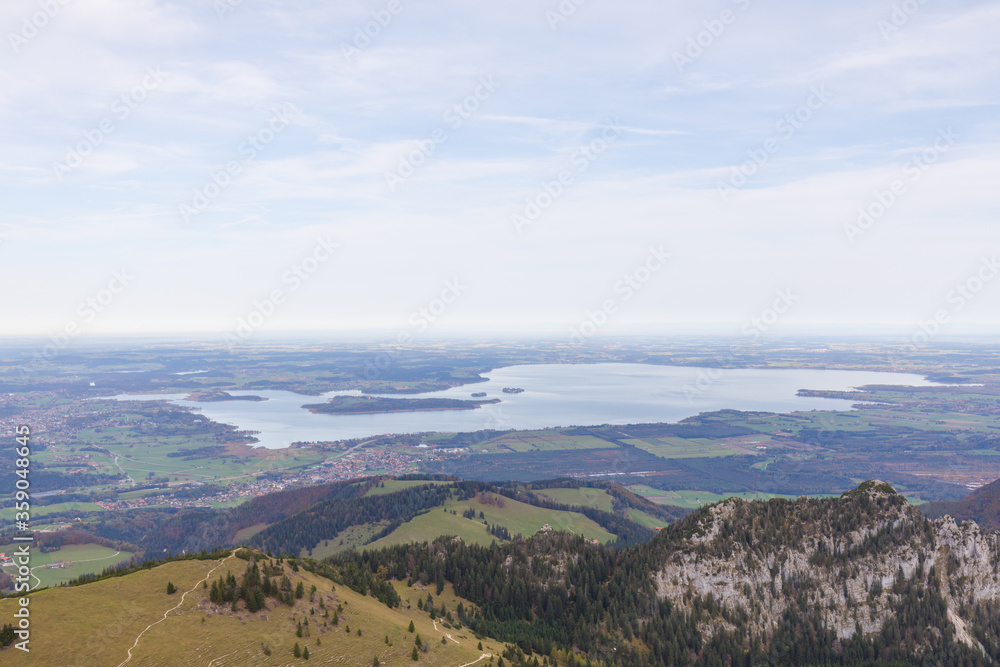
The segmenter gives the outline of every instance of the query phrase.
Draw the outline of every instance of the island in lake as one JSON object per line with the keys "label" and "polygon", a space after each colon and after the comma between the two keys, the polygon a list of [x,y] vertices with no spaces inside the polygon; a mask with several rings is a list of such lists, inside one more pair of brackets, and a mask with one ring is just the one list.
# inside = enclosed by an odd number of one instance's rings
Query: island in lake
{"label": "island in lake", "polygon": [[267,398],[254,395],[246,395],[234,396],[225,391],[199,391],[195,392],[191,392],[185,400],[199,402],[247,401],[258,402],[268,400]]}
{"label": "island in lake", "polygon": [[486,397],[488,393],[484,392],[475,392],[470,395],[474,398],[479,398]]}
{"label": "island in lake", "polygon": [[485,400],[469,400],[442,398],[391,398],[363,396],[334,396],[325,403],[304,405],[303,407],[313,413],[320,414],[363,414],[439,410],[458,410],[475,409],[486,404],[498,403],[499,399]]}
{"label": "island in lake", "polygon": [[501,392],[508,394],[517,394],[522,393],[525,391],[523,388],[511,387],[504,387]]}

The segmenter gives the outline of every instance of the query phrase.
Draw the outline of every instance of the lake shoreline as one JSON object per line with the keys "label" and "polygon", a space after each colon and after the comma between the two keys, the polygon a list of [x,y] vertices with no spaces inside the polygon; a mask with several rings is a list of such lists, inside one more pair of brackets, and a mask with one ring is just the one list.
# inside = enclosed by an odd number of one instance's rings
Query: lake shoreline
{"label": "lake shoreline", "polygon": [[[726,409],[748,412],[792,413],[810,411],[851,411],[859,400],[858,389],[867,385],[912,386],[940,386],[919,375],[887,372],[816,369],[724,369],[653,364],[601,363],[597,364],[523,364],[497,368],[483,374],[475,388],[488,396],[470,401],[467,384],[419,394],[419,398],[364,394],[361,390],[331,391],[320,395],[322,400],[337,400],[342,404],[339,410],[310,409],[310,405],[327,405],[288,390],[229,390],[233,396],[257,395],[265,401],[190,402],[169,395],[140,397],[121,395],[119,400],[169,400],[172,404],[197,410],[204,418],[258,433],[259,448],[284,449],[294,442],[328,442],[406,433],[468,433],[486,430],[534,430],[592,424],[675,423],[690,416]],[[525,388],[525,393],[503,393],[502,388]],[[826,393],[829,397],[801,395],[815,392]]]}

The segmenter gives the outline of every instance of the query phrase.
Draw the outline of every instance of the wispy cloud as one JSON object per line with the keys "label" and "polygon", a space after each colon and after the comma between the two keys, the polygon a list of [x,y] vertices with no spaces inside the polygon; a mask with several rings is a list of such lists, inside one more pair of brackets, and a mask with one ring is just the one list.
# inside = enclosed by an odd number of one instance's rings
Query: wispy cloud
{"label": "wispy cloud", "polygon": [[[673,57],[727,6],[641,1],[625,12],[611,3],[587,3],[552,30],[543,5],[527,0],[491,5],[403,3],[404,9],[372,29],[379,3],[243,2],[220,17],[210,4],[178,0],[98,0],[69,3],[15,50],[10,43],[38,8],[36,0],[13,0],[0,7],[5,54],[0,60],[0,105],[9,129],[0,138],[3,256],[34,268],[30,281],[15,263],[0,262],[1,308],[24,316],[5,320],[0,333],[44,332],[74,306],[74,286],[98,285],[122,261],[145,270],[95,331],[220,328],[229,324],[219,305],[239,311],[270,278],[260,274],[299,255],[316,234],[335,229],[344,241],[341,254],[267,327],[289,329],[399,321],[445,277],[460,273],[471,286],[440,324],[441,330],[497,320],[530,329],[535,323],[574,322],[593,300],[608,267],[631,263],[650,244],[664,244],[673,254],[671,265],[615,325],[741,320],[748,304],[789,284],[803,297],[788,322],[908,320],[977,254],[999,242],[991,177],[1000,167],[996,106],[1000,103],[1000,7],[986,1],[927,3],[888,33],[879,21],[891,20],[893,3],[853,0],[828,7],[781,1],[749,4],[692,64],[679,71]],[[845,243],[841,227],[944,128],[962,136],[855,247]],[[554,189],[564,171],[571,175],[527,235],[512,231],[510,216]],[[827,86],[831,99],[786,137],[780,123],[799,108],[814,86]],[[483,76],[502,84],[456,127],[447,112],[468,99]],[[238,166],[202,213],[185,222],[177,208],[227,174],[232,162]],[[996,321],[1000,291],[984,294],[960,317]],[[727,201],[720,200],[716,186],[742,167],[754,177]],[[269,114],[286,103],[300,111],[275,137],[266,137]],[[400,188],[387,190],[384,175],[404,161],[419,166]],[[342,51],[365,29],[375,36],[350,59]],[[139,91],[150,66],[167,73],[158,86]],[[74,152],[85,158],[60,179],[52,172]],[[776,135],[781,143],[754,167],[754,156]],[[601,132],[612,120],[622,133],[602,146]]]}

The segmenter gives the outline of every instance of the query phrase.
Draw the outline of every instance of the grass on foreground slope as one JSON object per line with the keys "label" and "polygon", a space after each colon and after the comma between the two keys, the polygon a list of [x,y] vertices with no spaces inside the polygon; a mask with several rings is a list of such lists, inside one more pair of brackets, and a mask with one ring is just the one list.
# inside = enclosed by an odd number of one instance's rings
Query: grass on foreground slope
{"label": "grass on foreground slope", "polygon": [[[223,560],[191,560],[166,563],[152,569],[76,587],[50,589],[31,595],[31,654],[17,653],[18,664],[32,665],[91,666],[212,665],[218,667],[251,665],[332,664],[371,665],[376,654],[381,664],[390,666],[415,665],[452,666],[489,663],[487,658],[475,663],[484,653],[499,654],[503,646],[492,640],[483,640],[483,651],[477,648],[478,640],[467,630],[446,629],[413,606],[390,609],[373,598],[361,596],[348,589],[305,571],[284,567],[294,587],[301,580],[307,594],[290,607],[269,598],[265,610],[251,615],[240,602],[238,612],[212,604],[201,583],[210,575],[212,581],[230,571],[239,579],[248,563],[233,556]],[[406,631],[411,619],[429,650],[415,663],[410,659],[415,635]],[[0,617],[11,618],[17,606],[17,599],[0,599]],[[296,637],[296,622],[309,618],[310,636]],[[310,660],[295,659],[292,652],[295,644],[309,648]],[[338,604],[343,604],[337,628],[332,626],[332,615]],[[6,664],[14,650],[12,646],[0,653],[0,663]],[[331,617],[325,620],[318,605],[321,594]],[[316,601],[310,604],[307,592],[313,584],[317,587]],[[168,580],[178,588],[177,594],[165,594]],[[399,592],[415,601],[421,592],[414,588],[410,593]],[[269,646],[270,657],[262,649]]]}

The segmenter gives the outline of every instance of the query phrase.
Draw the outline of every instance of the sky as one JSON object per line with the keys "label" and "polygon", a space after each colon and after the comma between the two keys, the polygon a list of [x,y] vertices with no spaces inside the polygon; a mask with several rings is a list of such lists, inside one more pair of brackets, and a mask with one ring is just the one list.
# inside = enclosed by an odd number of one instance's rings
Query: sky
{"label": "sky", "polygon": [[848,0],[836,3],[742,0],[613,3],[602,0],[469,2],[252,0],[6,0],[0,7],[0,110],[7,128],[0,136],[0,334],[68,339],[105,334],[193,332],[238,342],[286,331],[379,332],[413,338],[469,332],[543,332],[581,341],[595,335],[708,331],[744,336],[884,327],[910,338],[1000,329],[998,243],[1000,4],[988,2]]}

